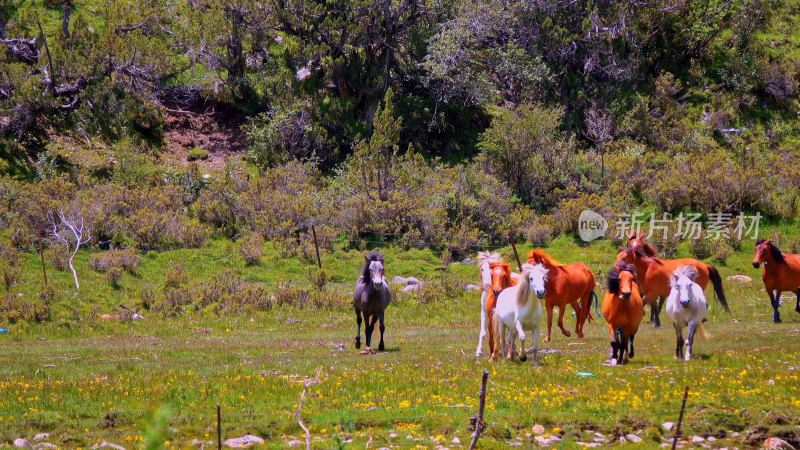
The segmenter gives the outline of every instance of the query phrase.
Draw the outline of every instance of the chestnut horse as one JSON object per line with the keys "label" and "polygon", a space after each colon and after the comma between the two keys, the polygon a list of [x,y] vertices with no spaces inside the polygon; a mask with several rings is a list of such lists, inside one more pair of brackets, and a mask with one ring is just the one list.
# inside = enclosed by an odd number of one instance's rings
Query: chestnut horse
{"label": "chestnut horse", "polygon": [[655,327],[661,327],[659,315],[664,303],[670,292],[670,276],[678,267],[689,265],[695,267],[698,272],[695,282],[701,286],[704,291],[710,280],[713,285],[717,300],[727,312],[730,312],[723,289],[721,276],[715,267],[692,258],[672,259],[662,259],[649,256],[651,252],[647,250],[646,246],[638,246],[634,249],[630,248],[622,249],[618,258],[628,264],[633,264],[636,270],[639,287],[644,297],[645,304],[650,304],[655,310]]}
{"label": "chestnut horse", "polygon": [[606,293],[602,303],[602,313],[609,326],[609,333],[611,341],[611,349],[609,355],[609,362],[613,365],[620,365],[628,362],[628,358],[634,358],[634,338],[644,315],[643,302],[639,288],[635,280],[635,266],[627,265],[623,262],[619,262],[608,273]]}
{"label": "chestnut horse", "polygon": [[563,321],[566,305],[570,304],[575,311],[577,320],[575,330],[579,338],[583,338],[583,325],[587,318],[591,321],[590,311],[592,300],[596,302],[597,297],[593,290],[596,284],[594,274],[585,264],[578,262],[567,264],[562,264],[540,249],[536,249],[528,252],[528,264],[543,264],[548,270],[546,289],[545,304],[547,311],[547,329],[545,341],[550,342],[553,314],[553,308],[558,305],[559,309],[558,325],[562,332],[567,337],[571,336],[570,332],[563,326]]}
{"label": "chestnut horse", "polygon": [[502,261],[489,262],[491,281],[490,286],[484,286],[489,289],[487,297],[486,308],[489,343],[489,347],[492,351],[495,347],[493,325],[496,305],[498,297],[503,290],[518,284],[521,278],[513,277],[509,263]]}
{"label": "chestnut horse", "polygon": [[[644,233],[633,231],[628,235],[627,248],[633,249],[640,248],[651,258],[658,258],[658,253],[655,247],[651,244],[644,241]],[[659,320],[657,317],[657,309],[660,313],[658,306],[658,302],[654,300],[649,303],[645,298],[645,304],[649,304],[651,306],[650,317],[650,322],[653,323],[655,322],[660,324]],[[616,260],[617,262],[625,260],[626,251],[623,247],[618,254]]]}
{"label": "chestnut horse", "polygon": [[781,292],[786,291],[794,292],[797,296],[796,312],[800,313],[800,255],[781,252],[777,246],[768,239],[761,239],[757,240],[753,264],[754,268],[758,268],[763,262],[762,278],[773,308],[773,323],[781,323],[779,311]]}

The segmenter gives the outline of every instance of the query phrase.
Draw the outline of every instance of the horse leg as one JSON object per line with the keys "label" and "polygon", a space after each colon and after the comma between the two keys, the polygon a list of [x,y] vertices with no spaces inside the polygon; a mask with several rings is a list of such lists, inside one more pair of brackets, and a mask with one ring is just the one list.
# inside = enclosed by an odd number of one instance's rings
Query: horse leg
{"label": "horse leg", "polygon": [[776,291],[773,293],[772,291],[768,291],[773,309],[774,310],[773,317],[773,323],[781,323],[779,311],[781,291]]}
{"label": "horse leg", "polygon": [[629,357],[632,359],[634,356],[634,338],[635,334],[634,334],[629,337]]}
{"label": "horse leg", "polygon": [[614,331],[614,330],[610,322],[608,326],[609,330],[609,334],[610,338],[611,348],[609,352],[609,363],[613,365],[614,364],[615,364],[614,360],[616,356],[615,336]]}
{"label": "horse leg", "polygon": [[578,301],[574,301],[571,305],[576,312],[576,322],[575,331],[579,339],[583,339],[582,325],[584,320],[583,313]]}
{"label": "horse leg", "polygon": [[693,344],[693,341],[697,326],[696,320],[690,320],[688,324],[689,329],[687,338],[685,343],[686,347],[685,356],[684,360],[689,361],[691,357],[691,353]]}
{"label": "horse leg", "polygon": [[379,322],[380,340],[378,350],[380,351],[384,351],[384,333],[385,329],[384,322],[384,312],[381,312],[379,316]]}
{"label": "horse leg", "polygon": [[356,315],[357,319],[357,335],[355,338],[355,348],[358,349],[361,347],[361,338],[360,333],[362,322],[362,315],[361,311],[357,308],[355,308]]}
{"label": "horse leg", "polygon": [[623,331],[620,333],[621,339],[620,344],[620,348],[622,355],[622,360],[623,364],[627,364],[629,361],[628,347],[629,341],[629,336],[626,336]]}
{"label": "horse leg", "polygon": [[545,340],[545,342],[550,342],[551,338],[551,332],[553,316],[553,306],[548,304],[547,309],[547,330]]}
{"label": "horse leg", "polygon": [[795,311],[799,313],[800,313],[800,289],[799,289],[796,291],[795,292],[797,296],[797,301]]}
{"label": "horse leg", "polygon": [[370,320],[370,315],[365,313],[364,315],[365,321],[365,334],[366,348],[371,348],[371,339],[374,328],[375,323],[377,316],[373,314],[372,316],[372,320]]}
{"label": "horse leg", "polygon": [[526,361],[527,357],[525,350],[525,345],[526,335],[523,329],[523,327],[520,321],[516,319],[515,324],[516,328],[520,342],[519,353],[519,358],[522,362]]}
{"label": "horse leg", "polygon": [[558,325],[562,332],[566,337],[570,337],[571,333],[564,327],[563,323],[563,319],[566,307],[566,305],[563,305],[559,307]]}
{"label": "horse leg", "polygon": [[538,324],[533,327],[532,333],[532,362],[533,366],[538,366],[538,332],[539,334]]}
{"label": "horse leg", "polygon": [[488,293],[484,291],[481,296],[481,303],[480,328],[478,345],[476,351],[476,357],[482,357],[482,347],[487,331],[487,323],[486,304],[486,300]]}
{"label": "horse leg", "polygon": [[677,323],[673,322],[674,327],[676,332],[676,350],[675,357],[678,359],[682,359],[683,353],[683,345],[684,343],[682,335],[682,327]]}
{"label": "horse leg", "polygon": [[660,317],[660,313],[666,299],[663,297],[658,297],[655,301],[651,306],[651,322],[653,322],[656,329],[661,327]]}

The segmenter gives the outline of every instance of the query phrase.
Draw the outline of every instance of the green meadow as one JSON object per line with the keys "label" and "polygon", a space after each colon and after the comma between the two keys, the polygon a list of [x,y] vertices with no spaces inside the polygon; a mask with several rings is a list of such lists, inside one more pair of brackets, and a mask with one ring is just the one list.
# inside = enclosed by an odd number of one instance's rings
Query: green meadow
{"label": "green meadow", "polygon": [[[494,363],[474,356],[479,324],[479,293],[462,288],[478,279],[475,265],[441,263],[437,252],[385,246],[387,277],[416,276],[427,284],[419,293],[403,293],[393,284],[394,299],[386,314],[386,352],[363,357],[354,347],[355,319],[348,299],[365,253],[339,244],[322,258],[330,280],[320,292],[308,279],[317,262],[283,257],[267,243],[260,265],[247,266],[226,241],[214,241],[204,249],[146,253],[135,275],[125,274],[115,289],[103,274],[87,269],[88,252],[81,252],[76,261],[82,287],[76,294],[70,272],[48,271],[51,283],[59,292],[48,322],[1,324],[9,333],[0,335],[0,443],[50,432],[48,442],[63,448],[90,447],[105,441],[126,447],[178,448],[216,445],[216,404],[221,406],[223,440],[250,434],[263,438],[267,447],[306,444],[295,414],[304,379],[321,370],[320,382],[310,387],[301,416],[310,429],[313,447],[467,447],[471,436],[470,417],[476,415],[481,372],[489,369],[484,431],[478,445],[484,448],[538,445],[536,438],[559,437],[558,448],[580,448],[592,442],[657,448],[672,435],[662,424],[677,421],[684,388],[690,389],[683,425],[684,438],[702,437],[702,444],[717,447],[756,444],[773,435],[796,443],[800,412],[800,316],[793,311],[794,297],[784,297],[783,324],[774,326],[759,272],[751,267],[752,254],[743,249],[718,266],[724,278],[738,273],[753,277],[753,282],[723,281],[732,313],[722,311],[709,288],[709,341],[696,340],[692,362],[674,360],[675,333],[663,312],[664,327],[641,326],[635,358],[626,367],[607,367],[608,328],[596,313],[583,341],[554,332],[551,343],[540,341],[541,365],[504,361]],[[176,315],[142,308],[142,291],[159,290],[167,272],[175,265],[183,265],[191,283],[204,283],[226,270],[273,293],[264,309],[247,312],[224,312],[188,306]],[[608,271],[617,249],[607,241],[584,246],[560,237],[547,250],[563,261],[584,260],[594,271]],[[27,254],[21,278],[10,293],[23,298],[33,297],[42,279],[39,255]],[[276,299],[288,283],[296,286],[291,300]],[[139,312],[144,319],[127,320],[120,304]],[[507,260],[514,261],[510,247],[500,249]],[[104,314],[122,314],[123,320],[100,318]],[[575,328],[570,309],[566,319],[568,328]],[[617,439],[634,433],[641,441]]]}

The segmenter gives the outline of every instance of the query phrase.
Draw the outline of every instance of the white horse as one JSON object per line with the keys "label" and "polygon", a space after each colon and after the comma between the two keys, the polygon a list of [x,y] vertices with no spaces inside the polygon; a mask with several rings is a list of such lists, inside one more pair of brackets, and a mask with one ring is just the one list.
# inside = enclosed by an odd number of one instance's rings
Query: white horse
{"label": "white horse", "polygon": [[[703,326],[702,321],[706,314],[708,307],[702,287],[694,282],[698,273],[696,268],[692,266],[682,266],[675,270],[670,277],[671,290],[666,302],[666,314],[672,321],[677,335],[676,358],[690,360],[695,332],[699,331],[701,338],[710,339]],[[682,334],[683,327],[688,325],[689,330],[688,337],[684,342]],[[684,343],[686,346],[685,357],[683,350]]]}
{"label": "white horse", "polygon": [[[478,263],[482,286],[491,286],[491,275],[489,263],[494,262],[500,262],[502,259],[500,253],[494,252],[484,251],[478,253]],[[487,289],[481,289],[481,295],[480,324],[479,340],[476,351],[476,357],[482,357],[482,348],[484,339],[487,333],[487,313],[486,306],[488,294]],[[512,278],[520,278],[520,275],[512,272]]]}
{"label": "white horse", "polygon": [[538,337],[542,314],[542,300],[546,294],[545,285],[548,270],[541,264],[534,265],[524,264],[520,283],[504,290],[499,295],[495,312],[495,339],[497,348],[493,350],[493,358],[496,358],[498,351],[506,348],[505,336],[507,327],[517,333],[510,333],[507,354],[507,359],[513,359],[513,348],[514,340],[518,336],[520,340],[519,357],[522,362],[528,358],[525,352],[526,329],[531,331],[532,362],[534,366],[538,364]]}

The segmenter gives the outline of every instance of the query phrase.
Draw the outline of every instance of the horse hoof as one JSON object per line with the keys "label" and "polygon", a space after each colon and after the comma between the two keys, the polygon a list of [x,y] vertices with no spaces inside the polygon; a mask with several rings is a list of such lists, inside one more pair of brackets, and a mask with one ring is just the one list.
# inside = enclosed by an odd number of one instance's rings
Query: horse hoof
{"label": "horse hoof", "polygon": [[545,337],[544,342],[549,342],[551,341],[550,336],[546,336],[548,337]]}
{"label": "horse hoof", "polygon": [[476,352],[475,356],[478,357],[482,357],[482,353],[483,352],[479,351],[477,352]]}
{"label": "horse hoof", "polygon": [[578,338],[581,339],[585,338],[584,337],[584,334],[581,332],[578,333]]}
{"label": "horse hoof", "polygon": [[384,351],[384,344],[382,343],[380,343],[378,349],[380,351]]}
{"label": "horse hoof", "polygon": [[782,320],[780,319],[774,319],[773,322],[774,324],[778,324],[782,323]]}
{"label": "horse hoof", "polygon": [[355,348],[357,349],[361,348],[361,344],[360,339],[356,339],[355,344]]}
{"label": "horse hoof", "polygon": [[795,310],[796,312],[800,313],[800,307],[796,307]]}
{"label": "horse hoof", "polygon": [[519,355],[519,358],[522,363],[523,362],[527,360],[527,355],[524,353],[523,353]]}

